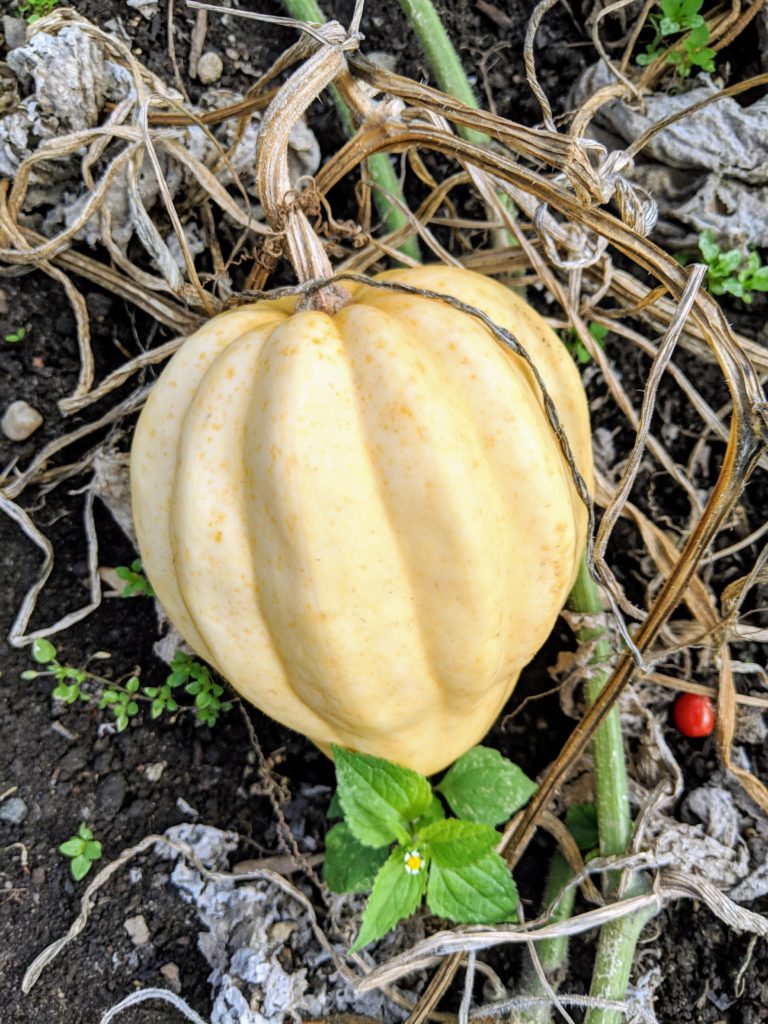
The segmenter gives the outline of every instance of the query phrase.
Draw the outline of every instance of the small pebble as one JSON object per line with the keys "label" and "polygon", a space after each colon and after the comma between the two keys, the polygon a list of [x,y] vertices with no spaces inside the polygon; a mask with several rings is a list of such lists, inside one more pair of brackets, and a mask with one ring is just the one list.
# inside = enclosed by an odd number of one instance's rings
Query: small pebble
{"label": "small pebble", "polygon": [[0,821],[15,825],[21,824],[27,816],[28,812],[27,806],[23,799],[17,797],[13,797],[0,804]]}
{"label": "small pebble", "polygon": [[195,818],[199,817],[199,812],[193,807],[182,797],[178,797],[176,803],[177,808],[181,811],[182,814],[188,817]]}
{"label": "small pebble", "polygon": [[167,981],[171,990],[177,994],[181,993],[181,987],[179,967],[174,962],[170,962],[160,967],[160,973]]}
{"label": "small pebble", "polygon": [[136,947],[149,943],[150,935],[147,924],[143,915],[138,915],[124,920],[124,927]]}
{"label": "small pebble", "polygon": [[224,67],[222,59],[216,52],[208,51],[201,56],[198,62],[197,69],[198,78],[202,84],[211,84],[216,82],[221,78]]}
{"label": "small pebble", "polygon": [[1,426],[6,437],[15,442],[21,442],[30,437],[43,423],[43,417],[39,412],[23,400],[18,400],[8,406],[3,416]]}
{"label": "small pebble", "polygon": [[291,935],[299,926],[297,922],[293,921],[278,921],[273,924],[269,930],[269,939],[275,942],[284,943],[288,940]]}
{"label": "small pebble", "polygon": [[145,776],[150,782],[154,783],[159,781],[168,763],[162,761],[157,762],[146,765],[144,772]]}
{"label": "small pebble", "polygon": [[9,51],[25,45],[27,36],[27,24],[24,19],[13,17],[5,14],[2,19],[2,28],[5,39],[6,47]]}

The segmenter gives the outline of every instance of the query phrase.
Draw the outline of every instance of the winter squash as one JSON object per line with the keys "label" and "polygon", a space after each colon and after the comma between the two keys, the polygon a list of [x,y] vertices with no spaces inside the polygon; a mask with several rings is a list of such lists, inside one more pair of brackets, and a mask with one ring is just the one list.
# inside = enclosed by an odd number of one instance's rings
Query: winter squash
{"label": "winter squash", "polygon": [[[572,585],[585,541],[586,516],[529,367],[499,342],[479,318],[433,298],[354,284],[351,302],[332,316],[318,311],[294,312],[294,299],[261,301],[218,315],[187,340],[161,375],[138,422],[132,454],[133,509],[143,565],[166,612],[193,649],[263,711],[327,749],[334,742],[430,773],[440,770],[483,737],[508,698],[521,669],[543,644]],[[583,477],[592,479],[588,408],[577,370],[558,338],[531,307],[499,283],[468,271],[434,266],[388,272],[383,280],[450,295],[478,309],[516,336],[535,363],[556,407]]]}

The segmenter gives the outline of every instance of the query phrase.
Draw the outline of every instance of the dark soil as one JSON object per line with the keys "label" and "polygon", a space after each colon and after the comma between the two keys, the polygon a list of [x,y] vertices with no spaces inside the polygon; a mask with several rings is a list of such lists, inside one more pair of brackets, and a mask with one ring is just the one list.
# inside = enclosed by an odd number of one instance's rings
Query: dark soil
{"label": "dark soil", "polygon": [[[190,712],[154,723],[144,713],[121,735],[105,727],[105,715],[82,703],[65,709],[51,701],[47,680],[21,681],[31,656],[3,644],[0,683],[0,796],[13,788],[28,810],[20,825],[0,822],[0,966],[3,1024],[93,1024],[110,1004],[135,988],[168,984],[160,969],[176,963],[184,996],[204,1017],[209,1007],[208,967],[196,947],[197,923],[167,883],[167,868],[151,856],[140,857],[138,878],[123,870],[104,888],[85,932],[43,975],[29,997],[19,992],[22,973],[42,948],[65,932],[77,911],[84,884],[72,882],[58,847],[86,819],[103,845],[105,863],[148,834],[193,819],[242,834],[242,859],[280,850],[271,804],[260,794],[258,771],[240,709],[234,708],[211,730],[197,726]],[[749,943],[715,922],[708,911],[682,903],[649,926],[664,979],[657,1007],[659,1021],[679,1024],[765,1021],[768,1002],[768,960],[764,944],[757,944],[739,992],[733,987]],[[26,398],[44,415],[44,425],[28,444],[0,444],[0,465],[16,458],[23,467],[40,445],[65,429],[55,403],[75,386],[78,365],[72,317],[60,290],[41,273],[1,281],[9,312],[0,316],[0,338],[24,325],[24,341],[0,348],[0,410],[13,399]],[[462,0],[438,4],[466,65],[476,69],[477,90],[513,119],[535,124],[541,115],[526,86],[522,66],[522,40],[531,0],[509,0],[495,8]],[[162,680],[168,671],[151,653],[159,631],[150,600],[111,598],[85,620],[54,639],[63,662],[80,666],[96,651],[110,651],[109,671],[117,678],[140,666],[143,682]],[[41,499],[34,515],[54,544],[57,564],[33,622],[38,629],[88,601],[81,488],[89,481],[87,473]],[[549,763],[570,727],[553,697],[532,703],[489,739],[534,776]],[[552,98],[560,103],[592,53],[580,21],[561,8],[545,18],[539,38],[539,77]],[[225,85],[247,88],[254,81],[241,67],[262,73],[295,36],[285,29],[243,21],[236,36],[228,34],[211,15],[207,46],[225,57]],[[87,294],[99,375],[116,365],[157,327],[112,296],[91,288]],[[309,743],[249,710],[264,751],[282,756],[280,767],[296,797],[303,784],[331,784],[331,766]],[[399,71],[425,81],[429,77],[420,51],[395,3],[369,2],[363,24],[367,49],[395,53]],[[148,22],[117,0],[79,0],[77,11],[100,24],[119,13],[142,60],[170,80],[164,7]],[[0,516],[4,573],[0,579],[0,635],[5,636],[24,592],[39,570],[40,553]],[[106,510],[96,509],[101,565],[128,564],[136,555]],[[508,709],[551,686],[546,670],[569,637],[561,630],[526,674]],[[716,756],[706,741],[694,755],[676,741],[691,786],[710,776]],[[341,140],[333,109],[327,102],[314,110],[311,121],[327,153]],[[533,908],[541,885],[541,847],[519,867],[520,890]],[[192,17],[177,3],[175,39],[179,64],[184,74]],[[150,942],[136,949],[124,926],[125,919],[142,913],[150,931]],[[321,806],[310,814],[302,847],[312,853],[322,841]],[[143,1024],[182,1020],[175,1011],[135,1008],[130,1020]],[[696,381],[717,408],[722,383],[714,367],[710,378]],[[589,946],[577,946],[571,964],[588,986]],[[760,486],[744,500],[748,520],[755,524],[766,490]],[[756,338],[765,318],[764,302],[738,326]],[[351,14],[351,1],[323,5],[346,24]],[[627,546],[620,569],[628,580],[632,575],[631,537],[619,538]],[[768,755],[753,749],[755,771],[768,776]],[[641,387],[644,367],[632,364],[622,370]],[[500,43],[483,79],[480,59]],[[276,2],[258,8],[283,14]],[[162,327],[154,336],[155,345],[167,337]],[[165,765],[157,782],[154,767]]]}

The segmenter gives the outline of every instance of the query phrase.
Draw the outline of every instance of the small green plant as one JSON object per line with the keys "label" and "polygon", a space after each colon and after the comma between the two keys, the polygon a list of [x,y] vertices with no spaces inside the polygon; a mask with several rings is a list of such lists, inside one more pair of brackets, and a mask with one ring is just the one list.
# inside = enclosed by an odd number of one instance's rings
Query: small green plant
{"label": "small green plant", "polygon": [[178,651],[171,664],[171,672],[162,686],[141,686],[138,674],[133,674],[123,683],[107,679],[88,670],[60,664],[55,646],[46,638],[38,638],[32,644],[32,657],[43,669],[22,672],[22,679],[30,680],[46,675],[52,677],[55,684],[51,692],[53,698],[69,705],[78,701],[96,702],[99,709],[108,709],[114,717],[117,732],[122,732],[139,712],[141,702],[149,702],[151,718],[156,719],[165,711],[171,713],[180,709],[172,692],[183,686],[185,692],[195,697],[194,707],[197,721],[208,726],[214,726],[219,715],[232,707],[232,701],[222,701],[223,687],[214,681],[209,668],[195,660],[194,656]]}
{"label": "small green plant", "polygon": [[[654,40],[647,44],[645,52],[636,57],[637,63],[642,66],[650,64],[666,51],[666,63],[672,64],[681,78],[687,77],[695,66],[712,73],[715,69],[714,61],[715,51],[707,46],[710,38],[708,25],[700,12],[704,0],[659,0],[660,13],[652,14],[649,19],[655,32]],[[679,44],[669,48],[671,38],[685,33]]]}
{"label": "small green plant", "polygon": [[17,16],[26,20],[28,24],[31,24],[53,11],[58,6],[58,0],[17,0],[16,12]]}
{"label": "small green plant", "polygon": [[752,292],[768,292],[768,265],[762,265],[760,256],[755,249],[750,249],[747,253],[739,249],[733,249],[723,252],[715,240],[713,231],[709,228],[699,235],[699,249],[702,257],[707,266],[707,288],[715,295],[730,294],[746,303],[752,303]]}
{"label": "small green plant", "polygon": [[[576,331],[571,328],[560,332],[564,344],[577,363],[584,365],[588,364],[592,357],[580,339]],[[605,339],[610,330],[595,322],[589,322],[588,327],[589,332],[600,348],[604,348]]]}
{"label": "small green plant", "polygon": [[142,564],[140,559],[135,559],[130,566],[116,566],[115,572],[119,579],[125,583],[122,593],[123,597],[141,596],[154,597],[155,593],[149,581],[142,571]]}
{"label": "small green plant", "polygon": [[[386,934],[402,919],[413,914],[425,897],[431,913],[461,923],[495,923],[512,920],[519,900],[515,883],[504,859],[494,851],[501,837],[495,826],[505,821],[528,801],[537,787],[520,769],[494,749],[477,745],[457,760],[434,790],[427,779],[418,773],[381,759],[333,746],[338,789],[328,815],[344,818],[327,832],[323,878],[334,892],[370,892],[360,930],[350,951],[355,951]],[[446,817],[441,796],[457,817]]]}
{"label": "small green plant", "polygon": [[4,336],[4,342],[11,344],[16,344],[23,340],[26,335],[26,328],[22,326],[15,331],[9,333]]}
{"label": "small green plant", "polygon": [[76,834],[59,846],[59,852],[70,859],[70,870],[73,877],[77,882],[83,879],[90,871],[94,862],[100,859],[102,855],[102,844],[93,838],[93,833],[83,821],[79,827]]}
{"label": "small green plant", "polygon": [[210,726],[214,726],[220,713],[230,710],[232,706],[232,701],[222,701],[223,687],[214,681],[209,667],[195,660],[192,655],[178,651],[171,664],[171,673],[161,688],[147,687],[143,691],[152,701],[151,713],[153,718],[157,717],[165,710],[175,710],[178,705],[171,694],[174,689],[183,686],[186,693],[194,695],[196,716],[201,723]]}

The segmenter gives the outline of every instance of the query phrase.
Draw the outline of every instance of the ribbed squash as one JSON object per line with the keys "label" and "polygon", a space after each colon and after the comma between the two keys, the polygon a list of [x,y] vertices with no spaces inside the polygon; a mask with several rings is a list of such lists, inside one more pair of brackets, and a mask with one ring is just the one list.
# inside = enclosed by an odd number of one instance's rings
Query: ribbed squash
{"label": "ribbed squash", "polygon": [[[334,315],[310,311],[293,314],[294,300],[263,301],[216,316],[185,343],[160,377],[138,422],[132,455],[133,509],[143,565],[167,614],[194,650],[260,709],[326,749],[334,742],[430,773],[441,769],[482,738],[503,706],[522,668],[543,644],[572,585],[585,539],[586,515],[543,409],[538,388],[523,361],[509,353],[479,319],[434,299],[364,286],[353,286],[353,302]],[[493,280],[459,269],[427,267],[386,273],[383,279],[447,294],[479,309],[515,335],[534,361],[552,397],[584,478],[592,478],[587,405],[577,370],[556,335],[524,301]]]}

